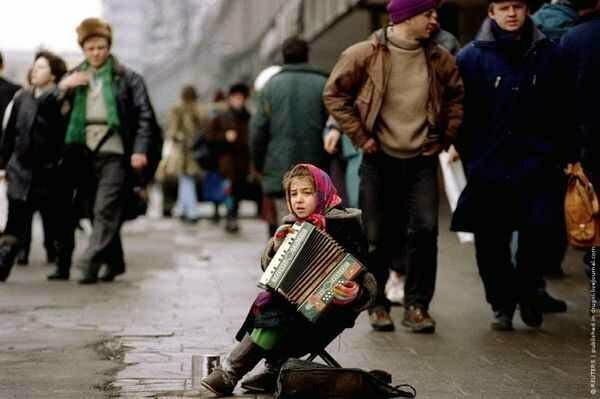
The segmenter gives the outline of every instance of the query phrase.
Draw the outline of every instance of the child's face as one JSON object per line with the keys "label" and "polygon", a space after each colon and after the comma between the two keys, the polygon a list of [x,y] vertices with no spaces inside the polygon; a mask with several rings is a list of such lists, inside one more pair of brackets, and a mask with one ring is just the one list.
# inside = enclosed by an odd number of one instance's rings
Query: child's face
{"label": "child's face", "polygon": [[307,178],[295,178],[291,180],[289,196],[290,196],[290,203],[292,208],[292,212],[299,218],[303,219],[315,212],[317,205],[317,196],[312,181]]}

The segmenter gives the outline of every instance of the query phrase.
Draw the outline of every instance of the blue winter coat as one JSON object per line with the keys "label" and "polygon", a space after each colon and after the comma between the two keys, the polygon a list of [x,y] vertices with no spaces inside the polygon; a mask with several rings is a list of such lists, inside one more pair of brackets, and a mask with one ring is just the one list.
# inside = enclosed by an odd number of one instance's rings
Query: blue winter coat
{"label": "blue winter coat", "polygon": [[563,37],[560,45],[562,54],[567,66],[567,71],[566,75],[570,91],[567,104],[571,106],[569,121],[573,122],[570,132],[578,135],[579,143],[583,148],[582,159],[587,171],[593,173],[596,187],[600,186],[600,117],[597,97],[600,90],[600,10],[581,19],[580,23]]}
{"label": "blue winter coat", "polygon": [[559,111],[561,102],[560,69],[558,48],[529,21],[526,25],[532,32],[532,43],[522,59],[512,60],[501,50],[492,30],[492,22],[488,18],[483,24],[475,40],[467,45],[457,56],[457,63],[465,85],[464,119],[456,144],[466,169],[468,180],[467,186],[461,196],[453,220],[452,229],[459,231],[472,231],[487,227],[494,223],[516,229],[523,224],[546,224],[555,211],[557,196],[554,183],[561,177],[561,116]]}

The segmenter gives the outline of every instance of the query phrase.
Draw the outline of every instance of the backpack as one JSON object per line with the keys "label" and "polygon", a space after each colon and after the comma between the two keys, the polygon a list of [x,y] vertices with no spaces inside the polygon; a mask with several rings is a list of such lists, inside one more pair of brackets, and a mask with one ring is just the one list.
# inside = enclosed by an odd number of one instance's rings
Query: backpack
{"label": "backpack", "polygon": [[279,374],[274,399],[361,399],[416,398],[416,391],[411,385],[405,385],[391,386],[391,376],[386,371],[374,370],[370,372],[354,368],[337,368],[299,359],[289,359],[282,367]]}
{"label": "backpack", "polygon": [[590,247],[594,245],[600,235],[600,230],[597,224],[597,219],[600,209],[598,199],[593,186],[585,174],[580,162],[568,167],[568,181],[564,204],[565,210],[565,220],[569,242],[575,247],[584,248]]}

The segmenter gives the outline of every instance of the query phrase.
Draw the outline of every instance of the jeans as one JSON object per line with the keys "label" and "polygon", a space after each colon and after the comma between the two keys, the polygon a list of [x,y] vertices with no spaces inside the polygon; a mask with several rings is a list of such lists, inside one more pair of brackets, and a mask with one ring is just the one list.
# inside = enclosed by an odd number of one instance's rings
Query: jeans
{"label": "jeans", "polygon": [[413,305],[427,309],[434,293],[437,267],[438,208],[439,200],[437,181],[437,157],[420,156],[408,159],[397,159],[381,152],[373,155],[364,155],[360,171],[360,203],[363,214],[363,227],[366,233],[369,246],[367,260],[369,270],[374,274],[378,284],[378,295],[373,307],[384,307],[389,310],[390,304],[385,295],[384,290],[394,254],[398,248],[404,248],[406,253],[405,308]]}
{"label": "jeans", "polygon": [[192,218],[196,218],[198,214],[197,206],[198,204],[196,186],[195,180],[193,176],[185,175],[180,175],[178,179],[178,195],[176,208],[179,210],[182,217]]}

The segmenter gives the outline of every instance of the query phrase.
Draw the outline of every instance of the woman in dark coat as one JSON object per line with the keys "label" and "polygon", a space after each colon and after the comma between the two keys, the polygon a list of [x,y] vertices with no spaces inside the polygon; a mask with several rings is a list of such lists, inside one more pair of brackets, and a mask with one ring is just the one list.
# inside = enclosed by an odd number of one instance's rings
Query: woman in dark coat
{"label": "woman in dark coat", "polygon": [[237,232],[239,228],[237,222],[239,202],[242,198],[249,172],[249,160],[248,127],[250,115],[246,108],[245,104],[249,94],[249,89],[245,84],[237,83],[230,88],[227,100],[228,107],[225,111],[217,115],[212,121],[207,137],[207,141],[211,142],[218,155],[218,166],[219,172],[230,184],[226,198],[227,216],[226,231],[232,233]]}
{"label": "woman in dark coat", "polygon": [[[32,88],[20,91],[15,97],[13,107],[0,143],[0,160],[6,167],[6,174],[8,182],[7,191],[9,206],[7,222],[0,249],[0,281],[6,280],[14,263],[15,258],[27,235],[27,227],[31,220],[34,210],[39,209],[47,215],[58,216],[58,207],[60,200],[56,194],[60,192],[58,175],[59,161],[62,153],[65,133],[65,121],[62,114],[56,84],[66,72],[66,64],[61,58],[50,52],[42,51],[35,56],[31,74]],[[57,263],[70,266],[72,249],[59,244]],[[48,276],[49,280],[60,279],[68,279],[68,267],[66,273],[54,273]],[[50,225],[57,227],[66,221],[51,220]]]}

